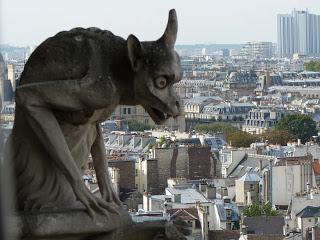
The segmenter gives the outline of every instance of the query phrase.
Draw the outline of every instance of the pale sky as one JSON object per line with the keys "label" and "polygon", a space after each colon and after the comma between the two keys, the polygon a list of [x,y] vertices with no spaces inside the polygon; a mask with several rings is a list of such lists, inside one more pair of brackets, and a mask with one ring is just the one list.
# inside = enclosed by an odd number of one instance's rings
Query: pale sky
{"label": "pale sky", "polygon": [[320,0],[197,0],[117,0],[111,1],[105,0],[0,0],[0,43],[7,43],[18,46],[37,45],[49,37],[62,30],[68,30],[74,27],[88,27],[93,26],[112,31],[116,35],[126,38],[132,32],[142,41],[156,40],[163,32],[166,24],[168,12],[171,8],[175,8],[178,16],[179,28],[177,44],[214,43],[244,43],[248,41],[269,41],[276,42],[277,37],[276,22],[276,14],[281,13],[290,13],[293,8],[302,9],[308,8],[311,13],[320,14]]}

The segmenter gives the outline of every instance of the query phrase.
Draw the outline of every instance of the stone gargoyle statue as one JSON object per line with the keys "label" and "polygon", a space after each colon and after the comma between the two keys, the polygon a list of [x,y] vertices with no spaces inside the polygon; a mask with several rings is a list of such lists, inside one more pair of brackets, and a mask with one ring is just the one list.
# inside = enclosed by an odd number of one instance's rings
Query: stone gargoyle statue
{"label": "stone gargoyle statue", "polygon": [[[7,143],[6,157],[14,164],[16,183],[16,194],[18,210],[26,212],[59,210],[81,205],[93,219],[97,213],[121,215],[121,202],[113,191],[109,176],[106,171],[106,155],[100,124],[108,118],[119,104],[128,105],[142,105],[157,125],[164,122],[168,117],[177,117],[181,112],[179,100],[173,89],[173,84],[181,80],[182,76],[179,57],[174,49],[177,33],[177,19],[175,10],[170,10],[166,29],[161,38],[155,41],[140,42],[134,35],[130,35],[126,40],[107,31],[96,28],[77,28],[59,33],[49,38],[36,48],[28,60],[21,76],[20,83],[16,90],[16,109],[14,127]],[[95,197],[85,185],[82,179],[82,173],[91,154],[102,198]]]}

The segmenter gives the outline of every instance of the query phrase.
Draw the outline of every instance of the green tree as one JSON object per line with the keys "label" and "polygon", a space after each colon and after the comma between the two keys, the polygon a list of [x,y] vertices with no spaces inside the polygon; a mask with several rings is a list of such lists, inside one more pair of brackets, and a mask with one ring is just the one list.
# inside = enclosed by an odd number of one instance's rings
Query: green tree
{"label": "green tree", "polygon": [[246,207],[243,211],[244,215],[248,217],[260,216],[263,215],[262,208],[260,204],[258,203],[252,203],[252,204]]}
{"label": "green tree", "polygon": [[197,132],[213,134],[222,134],[226,136],[226,140],[227,140],[229,144],[231,141],[232,146],[237,147],[249,147],[251,143],[255,142],[259,139],[257,135],[252,135],[246,132],[244,132],[238,129],[230,124],[226,124],[220,123],[222,124],[199,124],[194,127],[194,128]]}
{"label": "green tree", "polygon": [[267,216],[277,216],[278,214],[277,210],[276,210],[272,208],[272,204],[269,202],[268,202],[264,204],[263,203],[262,208],[263,214]]}
{"label": "green tree", "polygon": [[295,115],[288,115],[284,117],[276,124],[275,129],[279,131],[279,130],[286,131],[300,139],[303,143],[311,139],[311,137],[318,134],[316,123],[309,115],[293,114]]}
{"label": "green tree", "polygon": [[304,64],[305,70],[310,71],[320,71],[320,61],[311,61],[309,62],[308,62]]}
{"label": "green tree", "polygon": [[138,122],[134,120],[130,120],[129,122],[128,120],[128,126],[130,131],[139,131],[150,130],[151,128],[151,126],[143,123]]}
{"label": "green tree", "polygon": [[232,146],[237,147],[250,147],[250,144],[255,142],[258,140],[258,136],[257,135],[253,135],[249,133],[239,130],[235,130],[237,131],[227,133],[227,138],[226,138],[229,144],[230,142]]}
{"label": "green tree", "polygon": [[272,206],[270,202],[268,202],[260,204],[255,202],[255,203],[252,204],[246,207],[243,212],[245,216],[249,217],[260,216],[264,215],[267,216],[277,216],[278,214],[278,213],[274,208],[273,210]]}
{"label": "green tree", "polygon": [[242,116],[238,116],[238,121],[244,121],[244,118]]}
{"label": "green tree", "polygon": [[297,137],[294,135],[285,130],[270,130],[260,135],[263,140],[266,141],[266,140],[271,144],[279,144],[283,146],[287,145],[288,142],[296,139]]}
{"label": "green tree", "polygon": [[237,131],[237,128],[234,127],[230,124],[220,124],[216,123],[218,124],[197,124],[194,128],[197,132],[213,134],[223,134],[225,135],[229,133]]}
{"label": "green tree", "polygon": [[239,221],[235,221],[233,226],[233,230],[239,230],[240,228],[240,222]]}
{"label": "green tree", "polygon": [[162,146],[165,142],[166,144],[166,140],[165,136],[161,136],[159,140],[159,145]]}

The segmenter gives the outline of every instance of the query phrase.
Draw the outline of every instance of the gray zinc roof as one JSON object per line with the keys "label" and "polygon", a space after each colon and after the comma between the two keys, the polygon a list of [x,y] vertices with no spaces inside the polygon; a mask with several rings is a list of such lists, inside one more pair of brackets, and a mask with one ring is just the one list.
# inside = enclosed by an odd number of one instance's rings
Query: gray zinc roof
{"label": "gray zinc roof", "polygon": [[261,180],[261,178],[257,175],[259,174],[248,172],[244,174],[239,180],[246,182],[260,182]]}
{"label": "gray zinc roof", "polygon": [[320,217],[320,206],[318,207],[308,206],[306,207],[296,215],[299,217],[302,218],[317,217]]}

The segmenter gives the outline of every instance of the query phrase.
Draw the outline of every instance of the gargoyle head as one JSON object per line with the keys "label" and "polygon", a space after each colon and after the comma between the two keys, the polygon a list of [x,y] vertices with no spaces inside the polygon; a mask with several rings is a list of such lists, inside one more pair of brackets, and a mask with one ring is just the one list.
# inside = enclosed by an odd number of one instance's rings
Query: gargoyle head
{"label": "gargoyle head", "polygon": [[134,94],[136,104],[142,105],[156,124],[160,124],[170,117],[176,117],[181,114],[181,107],[180,100],[173,90],[173,84],[181,80],[182,75],[179,56],[174,49],[177,33],[177,18],[175,10],[170,10],[169,17],[166,29],[161,38],[156,41],[148,42],[140,42],[134,35],[130,35],[127,40],[128,53],[131,65],[134,72]]}

